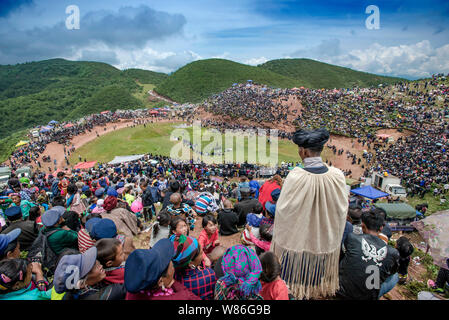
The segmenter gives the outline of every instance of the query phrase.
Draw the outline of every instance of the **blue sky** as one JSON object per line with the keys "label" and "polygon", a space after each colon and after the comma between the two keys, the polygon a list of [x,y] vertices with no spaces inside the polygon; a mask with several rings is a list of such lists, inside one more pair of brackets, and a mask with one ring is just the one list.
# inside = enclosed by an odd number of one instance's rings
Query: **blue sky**
{"label": "blue sky", "polygon": [[[169,73],[194,60],[210,58],[222,58],[253,65],[280,58],[309,58],[368,72],[416,79],[440,72],[449,73],[449,1],[396,1],[359,1],[231,0],[227,1],[209,0],[162,0],[130,1],[102,0],[1,0],[0,5],[0,64],[12,64],[60,57],[73,60],[103,61],[121,69],[134,67]],[[67,16],[66,7],[70,5],[76,5],[80,11],[80,30],[68,30],[65,23]],[[370,16],[364,10],[370,5],[378,6],[380,13],[379,29],[366,29],[365,20]]]}

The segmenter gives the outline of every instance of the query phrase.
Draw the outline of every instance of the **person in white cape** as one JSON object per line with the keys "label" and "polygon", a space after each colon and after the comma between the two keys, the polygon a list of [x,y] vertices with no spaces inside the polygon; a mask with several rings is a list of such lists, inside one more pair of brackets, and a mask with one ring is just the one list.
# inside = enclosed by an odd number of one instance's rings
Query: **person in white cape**
{"label": "person in white cape", "polygon": [[284,182],[276,207],[273,236],[271,249],[278,257],[281,263],[281,276],[296,299],[312,299],[334,295],[339,287],[339,279],[338,272],[340,248],[348,209],[348,194],[344,175],[341,170],[326,165],[320,156],[324,146],[329,138],[329,133],[325,128],[308,131],[303,129],[295,132],[292,139],[294,143],[298,145],[298,152],[303,162],[304,168],[296,167],[290,171]]}

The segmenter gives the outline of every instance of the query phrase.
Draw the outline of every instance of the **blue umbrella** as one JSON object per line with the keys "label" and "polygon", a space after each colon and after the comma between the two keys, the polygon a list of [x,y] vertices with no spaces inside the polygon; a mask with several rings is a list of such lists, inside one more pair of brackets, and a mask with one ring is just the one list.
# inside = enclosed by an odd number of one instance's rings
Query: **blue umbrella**
{"label": "blue umbrella", "polygon": [[59,121],[52,120],[47,124],[57,124],[58,122]]}

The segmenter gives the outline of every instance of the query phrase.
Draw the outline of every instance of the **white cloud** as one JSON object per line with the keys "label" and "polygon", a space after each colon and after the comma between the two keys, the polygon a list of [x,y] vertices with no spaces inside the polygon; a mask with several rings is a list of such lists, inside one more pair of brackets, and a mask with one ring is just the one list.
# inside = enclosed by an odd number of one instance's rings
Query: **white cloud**
{"label": "white cloud", "polygon": [[256,57],[244,61],[243,63],[246,64],[255,66],[261,64],[262,64],[268,61],[268,59],[264,57]]}
{"label": "white cloud", "polygon": [[357,70],[378,74],[407,77],[413,79],[428,77],[435,73],[449,72],[449,43],[438,48],[432,46],[429,40],[424,40],[414,44],[393,46],[386,46],[375,43],[364,49],[356,49],[346,52],[342,52],[339,41],[333,41],[333,51],[341,54],[329,55],[320,49],[324,48],[324,42],[319,46],[306,50],[299,50],[292,54],[294,57],[306,57],[337,65],[348,67]]}

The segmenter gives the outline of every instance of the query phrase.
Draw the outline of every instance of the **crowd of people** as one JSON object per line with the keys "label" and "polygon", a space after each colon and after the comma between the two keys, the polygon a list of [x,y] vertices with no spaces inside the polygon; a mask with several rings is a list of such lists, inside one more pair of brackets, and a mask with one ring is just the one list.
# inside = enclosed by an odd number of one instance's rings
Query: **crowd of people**
{"label": "crowd of people", "polygon": [[[255,168],[249,165],[234,169],[178,161],[165,157],[146,155],[143,159],[115,165],[101,165],[98,169],[85,171],[73,170],[68,175],[60,171],[55,177],[36,170],[30,178],[13,174],[1,192],[0,277],[0,300],[279,300],[324,298],[341,299],[379,299],[402,281],[407,281],[407,269],[413,247],[406,237],[393,247],[387,244],[392,234],[385,222],[385,212],[375,208],[362,208],[348,197],[342,172],[334,167],[325,166],[320,155],[330,135],[325,129],[312,131],[298,130],[293,137],[305,166],[291,169],[285,179],[276,174],[263,181],[255,177]],[[365,286],[368,267],[380,267],[380,286]],[[447,270],[442,267],[433,290],[443,290],[447,283]],[[221,238],[234,234],[240,237],[240,243],[224,247]],[[150,237],[148,247],[136,249],[136,238],[143,234]]]}
{"label": "crowd of people", "polygon": [[[309,128],[326,127],[331,133],[350,137],[366,148],[366,152],[359,156],[343,149],[340,154],[346,153],[352,164],[362,166],[367,177],[371,171],[385,171],[402,179],[404,184],[412,193],[417,194],[429,191],[433,183],[441,186],[447,183],[447,178],[444,173],[448,167],[447,151],[449,146],[449,86],[447,82],[448,76],[437,74],[430,79],[422,82],[399,83],[394,85],[365,88],[356,87],[349,89],[316,89],[304,88],[279,90],[253,84],[240,84],[210,98],[201,105],[206,111],[226,118],[218,120],[211,119],[202,121],[204,126],[218,128],[222,133],[225,129],[242,130],[254,129],[258,127],[268,128],[267,123],[283,124],[293,128]],[[410,136],[401,137],[392,144],[377,137],[376,130],[395,127],[400,131],[409,130]],[[286,116],[290,111],[291,104],[281,103],[289,100],[300,101],[301,109],[295,118],[288,122]],[[280,138],[291,139],[293,133],[280,130]],[[254,125],[240,123],[226,120],[253,120]],[[335,154],[337,150],[330,144],[328,146]]]}
{"label": "crowd of people", "polygon": [[[133,125],[145,124],[153,119],[171,118],[171,114],[161,112],[156,115],[151,115],[145,110],[119,110],[121,111],[94,114],[84,117],[78,121],[71,123],[57,123],[56,120],[43,129],[37,137],[33,137],[32,133],[29,134],[30,142],[14,151],[9,158],[11,168],[16,168],[26,165],[35,164],[40,168],[44,168],[45,164],[40,162],[38,159],[45,151],[48,144],[54,142],[64,145],[64,150],[66,165],[70,165],[68,158],[75,148],[71,141],[73,137],[93,131],[99,136],[98,131],[102,126],[105,131],[107,123],[116,123],[122,120],[133,120]],[[52,163],[56,166],[57,164],[51,155],[44,155],[42,158],[43,161]]]}

